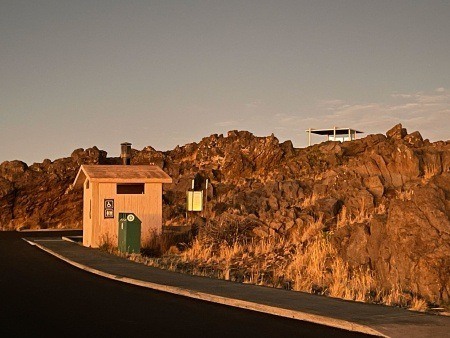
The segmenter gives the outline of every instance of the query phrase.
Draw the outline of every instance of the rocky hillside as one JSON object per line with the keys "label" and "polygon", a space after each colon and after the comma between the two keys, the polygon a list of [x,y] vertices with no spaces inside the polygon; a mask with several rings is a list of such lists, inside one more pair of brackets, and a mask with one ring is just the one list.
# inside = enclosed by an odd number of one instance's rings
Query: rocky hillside
{"label": "rocky hillside", "polygon": [[[281,143],[273,136],[259,138],[246,131],[230,131],[227,136],[212,135],[201,140],[166,152],[157,151],[150,147],[132,153],[132,164],[158,164],[173,178],[173,184],[164,187],[164,220],[166,225],[185,225],[185,192],[190,186],[192,178],[196,178],[197,189],[201,189],[207,177],[212,185],[208,192],[209,211],[189,220],[198,229],[207,222],[221,226],[233,221],[245,225],[246,235],[262,238],[277,234],[288,237],[300,234],[305,243],[316,232],[330,233],[339,255],[352,267],[367,267],[376,272],[381,283],[387,287],[399,284],[437,304],[450,302],[450,141],[431,142],[422,139],[419,132],[408,133],[400,124],[383,134],[371,135],[352,142],[326,142],[302,149],[295,149],[290,141]],[[81,227],[82,215],[82,196],[80,191],[72,191],[70,187],[81,164],[106,164],[119,163],[119,158],[108,158],[106,152],[94,148],[75,150],[70,157],[29,166],[19,161],[3,162],[0,166],[0,224],[3,229],[32,228],[64,228]],[[311,229],[311,224],[321,225]]]}

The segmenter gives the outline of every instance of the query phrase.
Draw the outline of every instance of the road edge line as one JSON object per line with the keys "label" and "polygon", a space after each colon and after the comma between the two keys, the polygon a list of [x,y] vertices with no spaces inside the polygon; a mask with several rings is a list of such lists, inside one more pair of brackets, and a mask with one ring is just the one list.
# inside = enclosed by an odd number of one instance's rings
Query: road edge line
{"label": "road edge line", "polygon": [[76,244],[80,244],[79,243],[67,236],[62,236],[61,238],[62,240]]}
{"label": "road edge line", "polygon": [[294,310],[290,310],[257,303],[220,296],[177,287],[139,280],[123,276],[119,276],[101,271],[87,266],[71,260],[55,252],[36,242],[32,242],[24,238],[23,239],[31,245],[35,246],[48,253],[80,269],[109,279],[160,291],[177,295],[210,302],[228,306],[240,308],[268,314],[317,324],[341,329],[349,331],[356,332],[382,337],[389,337],[382,333],[365,325],[354,323],[349,321],[322,316]]}
{"label": "road edge line", "polygon": [[29,244],[33,246],[36,246],[36,243],[25,238],[20,238]]}

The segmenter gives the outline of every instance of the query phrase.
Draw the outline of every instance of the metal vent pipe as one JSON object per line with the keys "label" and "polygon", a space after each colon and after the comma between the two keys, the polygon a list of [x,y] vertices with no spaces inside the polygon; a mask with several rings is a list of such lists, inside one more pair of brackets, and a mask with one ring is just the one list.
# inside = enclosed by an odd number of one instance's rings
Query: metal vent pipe
{"label": "metal vent pipe", "polygon": [[121,154],[120,156],[122,160],[122,164],[125,165],[130,165],[131,161],[131,143],[125,142],[123,143],[121,143]]}

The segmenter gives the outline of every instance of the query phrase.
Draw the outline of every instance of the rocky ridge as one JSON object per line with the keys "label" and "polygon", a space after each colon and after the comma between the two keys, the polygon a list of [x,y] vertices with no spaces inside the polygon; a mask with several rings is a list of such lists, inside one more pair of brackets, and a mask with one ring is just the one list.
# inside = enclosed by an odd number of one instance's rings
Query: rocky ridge
{"label": "rocky ridge", "polygon": [[[173,183],[164,188],[164,220],[166,225],[185,225],[185,193],[194,177],[197,189],[202,189],[207,178],[212,183],[208,193],[208,211],[188,220],[196,228],[201,228],[206,222],[220,225],[233,220],[245,225],[252,236],[261,238],[276,234],[287,236],[302,234],[301,240],[307,243],[314,232],[333,233],[332,239],[341,257],[351,266],[366,266],[377,272],[382,284],[388,287],[400,284],[431,302],[438,304],[450,303],[450,141],[431,142],[423,140],[419,132],[409,133],[399,124],[383,135],[377,134],[350,142],[326,142],[302,149],[294,148],[290,141],[280,143],[275,136],[257,137],[246,131],[231,131],[226,135],[212,135],[201,140],[166,152],[157,151],[151,147],[132,151],[132,165],[153,163],[163,168],[173,179]],[[52,161],[48,160],[28,166],[21,161],[7,161],[0,164],[0,224],[3,229],[34,228],[65,228],[82,227],[82,196],[80,191],[72,191],[70,187],[81,164],[119,164],[119,158],[108,158],[106,153],[94,147],[85,150],[77,148],[70,157]],[[321,227],[317,229],[304,229],[319,219]]]}

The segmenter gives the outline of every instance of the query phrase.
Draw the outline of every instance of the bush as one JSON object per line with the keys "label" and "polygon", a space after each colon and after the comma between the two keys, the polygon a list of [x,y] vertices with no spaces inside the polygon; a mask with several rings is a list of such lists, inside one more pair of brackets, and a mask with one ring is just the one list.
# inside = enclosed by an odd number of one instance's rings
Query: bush
{"label": "bush", "polygon": [[141,249],[141,253],[143,256],[154,257],[161,257],[169,251],[174,251],[174,247],[180,251],[187,247],[187,246],[192,240],[192,235],[190,231],[183,233],[159,233],[153,232],[148,241],[143,245]]}

